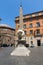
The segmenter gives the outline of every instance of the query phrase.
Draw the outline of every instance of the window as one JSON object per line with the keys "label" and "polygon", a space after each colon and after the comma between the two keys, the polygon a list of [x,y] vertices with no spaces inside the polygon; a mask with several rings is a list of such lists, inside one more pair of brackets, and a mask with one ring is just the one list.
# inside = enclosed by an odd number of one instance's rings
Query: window
{"label": "window", "polygon": [[33,39],[32,35],[31,37],[31,41]]}
{"label": "window", "polygon": [[0,37],[1,39],[1,34]]}
{"label": "window", "polygon": [[33,45],[33,41],[31,41],[31,45]]}
{"label": "window", "polygon": [[36,32],[38,34],[40,34],[40,29],[37,29]]}
{"label": "window", "polygon": [[28,17],[27,19],[23,19],[23,22],[28,22],[29,21]]}
{"label": "window", "polygon": [[33,34],[33,30],[30,30],[30,34]]}
{"label": "window", "polygon": [[35,46],[34,45],[32,40],[31,43],[31,47]]}
{"label": "window", "polygon": [[38,21],[36,24],[37,27],[40,27],[40,23]]}
{"label": "window", "polygon": [[19,20],[15,20],[16,24],[19,24]]}
{"label": "window", "polygon": [[9,39],[8,42],[10,41]]}
{"label": "window", "polygon": [[26,22],[26,19],[24,19],[23,22]]}
{"label": "window", "polygon": [[26,34],[26,31],[23,32]]}
{"label": "window", "polygon": [[29,21],[32,22],[32,18],[30,18]]}
{"label": "window", "polygon": [[43,16],[43,11],[42,14]]}
{"label": "window", "polygon": [[32,15],[30,15],[30,18],[32,18]]}
{"label": "window", "polygon": [[38,16],[40,14],[36,13],[35,16]]}
{"label": "window", "polygon": [[32,22],[29,26],[29,28],[32,28],[33,27]]}
{"label": "window", "polygon": [[26,28],[26,24],[25,25],[24,23],[23,28]]}

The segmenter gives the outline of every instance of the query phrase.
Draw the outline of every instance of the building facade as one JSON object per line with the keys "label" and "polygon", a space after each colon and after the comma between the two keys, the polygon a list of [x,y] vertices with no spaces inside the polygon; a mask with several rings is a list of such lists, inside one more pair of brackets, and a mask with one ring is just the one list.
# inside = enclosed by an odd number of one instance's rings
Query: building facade
{"label": "building facade", "polygon": [[14,29],[9,26],[5,24],[0,24],[0,46],[3,44],[11,45],[15,44],[15,29]]}
{"label": "building facade", "polygon": [[[29,14],[23,15],[23,29],[25,33],[26,37],[26,43],[30,45],[31,46],[32,45],[36,46],[40,46],[43,45],[43,11],[38,11],[40,12],[36,12]],[[17,29],[18,30],[20,25],[19,24],[19,17],[18,15],[15,19],[16,27],[16,29],[15,29],[17,33]]]}

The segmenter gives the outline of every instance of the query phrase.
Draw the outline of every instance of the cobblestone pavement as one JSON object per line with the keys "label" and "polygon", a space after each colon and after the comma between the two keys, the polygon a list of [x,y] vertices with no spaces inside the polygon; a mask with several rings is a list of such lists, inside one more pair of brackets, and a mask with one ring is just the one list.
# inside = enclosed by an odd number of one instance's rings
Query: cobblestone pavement
{"label": "cobblestone pavement", "polygon": [[13,48],[9,47],[7,48],[0,48],[0,65],[43,65],[43,47],[39,47],[35,48],[37,47],[33,48],[28,48],[32,51],[31,52],[29,57],[19,57],[11,56],[10,53],[14,50],[14,46]]}

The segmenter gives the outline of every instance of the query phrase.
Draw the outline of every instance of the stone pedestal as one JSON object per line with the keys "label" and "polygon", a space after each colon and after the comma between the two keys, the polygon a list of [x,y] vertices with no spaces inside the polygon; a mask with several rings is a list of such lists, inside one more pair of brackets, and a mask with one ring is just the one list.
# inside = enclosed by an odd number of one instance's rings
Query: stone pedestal
{"label": "stone pedestal", "polygon": [[18,35],[17,46],[16,47],[11,53],[12,56],[29,56],[30,50],[25,47],[26,43],[24,32],[23,30],[18,30],[17,37]]}
{"label": "stone pedestal", "polygon": [[19,44],[16,48],[12,51],[11,56],[29,56],[30,52],[29,48],[28,50],[24,45]]}

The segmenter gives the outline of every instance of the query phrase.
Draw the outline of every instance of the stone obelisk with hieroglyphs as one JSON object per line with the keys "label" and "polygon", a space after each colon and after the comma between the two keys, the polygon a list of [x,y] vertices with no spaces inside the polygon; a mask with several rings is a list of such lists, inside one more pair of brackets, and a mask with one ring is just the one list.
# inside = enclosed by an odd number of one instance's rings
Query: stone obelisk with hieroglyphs
{"label": "stone obelisk with hieroglyphs", "polygon": [[22,3],[20,6],[20,12],[19,23],[19,29],[22,30],[23,30],[23,14]]}
{"label": "stone obelisk with hieroglyphs", "polygon": [[20,9],[19,13],[20,11],[19,22],[19,27],[17,31],[16,32],[16,40],[18,40],[18,36],[17,33],[20,29],[20,32],[22,30],[23,32],[23,11],[22,4],[22,0],[20,3]]}

